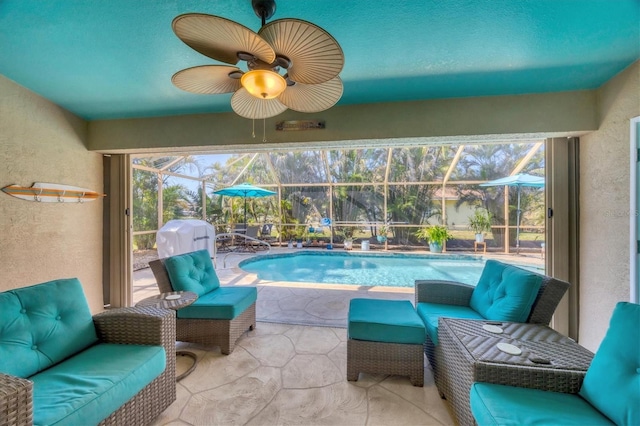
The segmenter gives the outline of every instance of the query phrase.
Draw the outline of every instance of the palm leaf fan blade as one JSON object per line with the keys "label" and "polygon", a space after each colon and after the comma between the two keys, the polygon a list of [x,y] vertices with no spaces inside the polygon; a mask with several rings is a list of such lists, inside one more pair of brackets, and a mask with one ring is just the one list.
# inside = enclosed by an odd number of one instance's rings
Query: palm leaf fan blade
{"label": "palm leaf fan blade", "polygon": [[241,84],[239,79],[229,77],[229,73],[239,71],[237,67],[218,65],[210,65],[206,66],[201,66],[190,68],[177,72],[172,78],[172,83],[177,87],[188,92],[202,94],[215,94],[230,93],[234,92],[240,88]]}
{"label": "palm leaf fan blade", "polygon": [[228,19],[212,15],[193,13],[178,16],[173,20],[172,25],[175,34],[187,45],[198,52],[210,58],[229,64],[235,64],[239,61],[238,52],[246,52],[267,63],[275,61],[275,53],[269,44],[257,34],[244,26]]}
{"label": "palm leaf fan blade", "polygon": [[291,65],[287,70],[290,80],[306,84],[319,84],[330,80],[338,75],[344,66],[344,54],[336,40],[327,32],[321,28],[311,23],[296,19],[281,19],[269,23],[262,27],[258,34],[274,49],[277,54],[285,57],[291,61]]}
{"label": "palm leaf fan blade", "polygon": [[234,112],[242,117],[252,119],[260,119],[269,118],[278,115],[286,110],[287,106],[281,103],[277,98],[269,99],[260,99],[253,96],[244,88],[240,88],[233,95],[231,99],[231,105]]}
{"label": "palm leaf fan blade", "polygon": [[291,109],[299,112],[310,113],[323,111],[330,108],[338,102],[342,95],[343,91],[343,86],[340,77],[336,77],[324,83],[309,85],[298,83],[288,87],[278,98],[282,103]]}

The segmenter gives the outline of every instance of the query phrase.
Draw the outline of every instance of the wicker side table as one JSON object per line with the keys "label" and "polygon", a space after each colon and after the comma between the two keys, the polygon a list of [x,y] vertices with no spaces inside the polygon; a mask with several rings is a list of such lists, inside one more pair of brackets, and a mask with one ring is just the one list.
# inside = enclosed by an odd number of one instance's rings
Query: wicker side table
{"label": "wicker side table", "polygon": [[[439,345],[435,348],[438,368],[435,372],[436,385],[452,406],[456,419],[460,425],[474,425],[474,420],[470,410],[469,397],[471,385],[476,381],[539,389],[551,391],[570,388],[578,391],[593,357],[592,353],[572,340],[548,327],[542,325],[504,322],[498,325],[504,332],[500,334],[492,333],[482,328],[486,321],[440,318],[438,331]],[[516,346],[522,350],[521,355],[510,355],[497,348],[497,343],[508,343]]]}
{"label": "wicker side table", "polygon": [[198,297],[195,293],[191,292],[177,291],[171,292],[163,293],[146,298],[136,303],[136,306],[152,306],[160,308],[176,310],[183,308],[190,305],[196,301]]}
{"label": "wicker side table", "polygon": [[[177,310],[193,304],[198,298],[197,294],[190,292],[177,291],[171,292],[163,293],[146,298],[138,302],[135,306],[152,306],[167,309]],[[193,360],[191,367],[183,373],[176,377],[176,381],[179,381],[186,377],[195,370],[198,361],[197,356],[195,353],[188,351],[181,350],[176,352],[176,355],[185,356]]]}

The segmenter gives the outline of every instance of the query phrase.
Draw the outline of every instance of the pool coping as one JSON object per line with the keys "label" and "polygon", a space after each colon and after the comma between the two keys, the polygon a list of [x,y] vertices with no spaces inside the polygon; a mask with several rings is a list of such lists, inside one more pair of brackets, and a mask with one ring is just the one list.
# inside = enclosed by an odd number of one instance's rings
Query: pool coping
{"label": "pool coping", "polygon": [[303,256],[305,255],[322,256],[348,256],[371,257],[398,258],[442,259],[485,261],[486,259],[480,255],[459,254],[441,253],[443,254],[422,253],[386,252],[351,251],[335,251],[327,250],[323,251],[303,249],[299,249],[295,252],[277,253],[268,253],[251,257],[238,262],[237,267],[241,267],[247,264],[266,259]]}

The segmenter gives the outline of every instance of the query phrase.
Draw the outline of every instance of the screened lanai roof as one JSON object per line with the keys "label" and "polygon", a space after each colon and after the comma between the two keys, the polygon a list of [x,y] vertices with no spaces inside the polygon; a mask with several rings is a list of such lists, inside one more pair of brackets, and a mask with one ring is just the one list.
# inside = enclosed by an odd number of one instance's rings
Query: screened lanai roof
{"label": "screened lanai roof", "polygon": [[265,186],[362,183],[378,185],[412,183],[435,184],[475,184],[524,172],[544,175],[544,141],[513,142],[486,142],[479,144],[456,144],[354,149],[313,149],[294,151],[243,153],[188,154],[147,156],[136,157],[133,164],[171,175],[199,180],[216,189],[246,181]]}
{"label": "screened lanai roof", "polygon": [[[514,195],[508,188],[501,189],[480,187],[480,183],[524,172],[544,177],[544,141],[486,142],[474,144],[450,143],[384,147],[378,144],[368,148],[341,149],[333,147],[285,150],[147,156],[134,158],[134,234],[142,236],[156,231],[169,220],[177,218],[201,218],[213,224],[227,227],[244,222],[261,225],[274,224],[279,239],[290,239],[304,232],[305,228],[314,229],[327,219],[332,223],[331,239],[337,230],[343,237],[357,229],[361,238],[375,237],[381,229],[387,229],[401,245],[416,244],[415,231],[423,226],[442,225],[461,233],[469,228],[471,216],[479,209],[491,218],[493,239],[508,251],[509,232],[517,222],[538,233],[544,230],[544,193],[535,189],[525,189],[521,200],[523,215],[516,215]],[[233,197],[217,197],[213,191],[244,182],[274,190],[275,196],[234,203]]]}

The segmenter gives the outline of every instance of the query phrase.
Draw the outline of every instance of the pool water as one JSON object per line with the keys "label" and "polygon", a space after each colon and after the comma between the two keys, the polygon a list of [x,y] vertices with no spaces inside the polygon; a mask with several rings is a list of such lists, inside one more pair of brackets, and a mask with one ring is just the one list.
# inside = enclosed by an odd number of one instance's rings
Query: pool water
{"label": "pool water", "polygon": [[303,252],[290,254],[266,255],[244,260],[239,265],[242,270],[257,274],[258,279],[270,281],[304,282],[372,286],[413,287],[416,279],[450,280],[475,285],[479,278],[484,266],[484,260],[476,257],[457,255],[443,256],[400,254],[358,254],[323,252]]}

